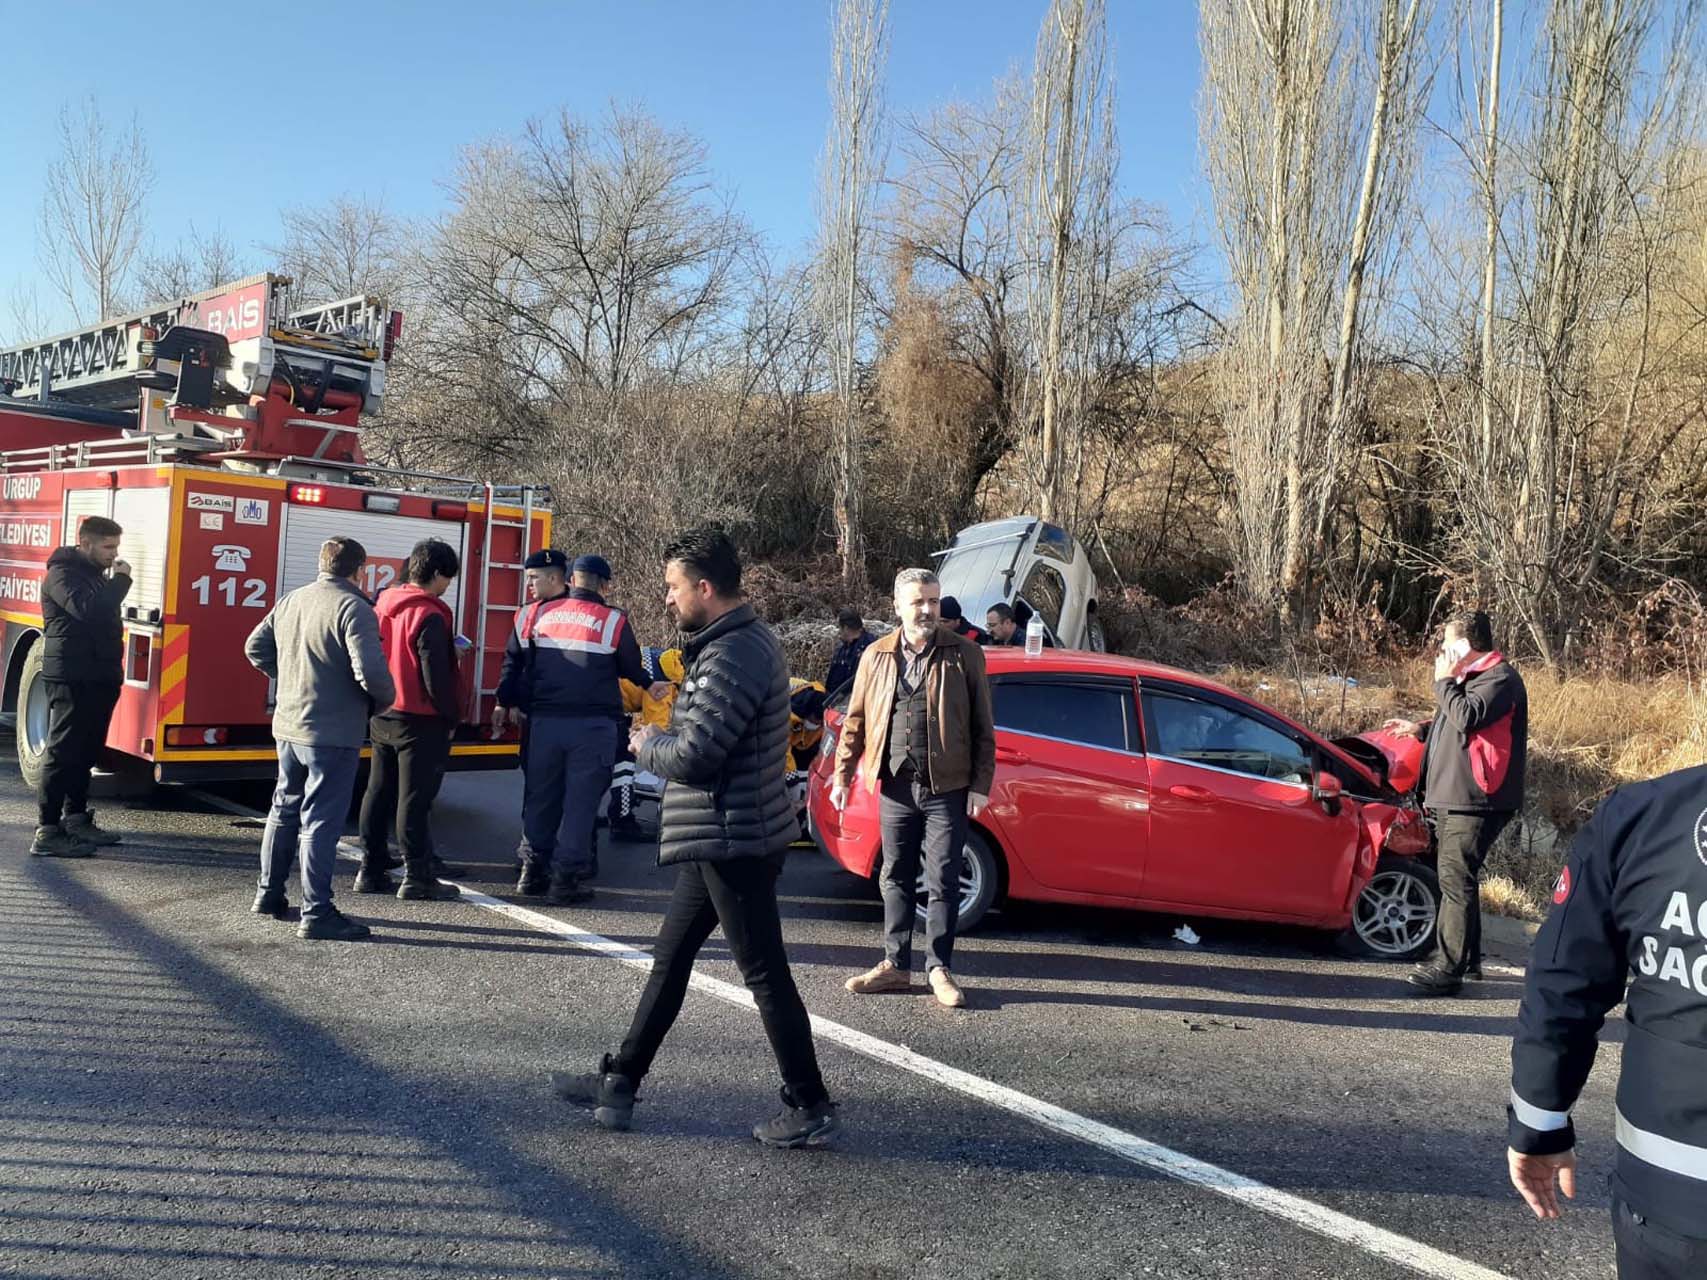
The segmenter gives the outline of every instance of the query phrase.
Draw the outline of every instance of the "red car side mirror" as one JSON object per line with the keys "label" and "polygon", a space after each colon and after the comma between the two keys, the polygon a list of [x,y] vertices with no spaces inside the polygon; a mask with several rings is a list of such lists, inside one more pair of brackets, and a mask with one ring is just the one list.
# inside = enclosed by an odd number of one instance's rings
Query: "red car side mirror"
{"label": "red car side mirror", "polygon": [[1337,776],[1328,771],[1319,771],[1315,776],[1312,792],[1313,798],[1322,805],[1325,812],[1331,816],[1337,816],[1340,810],[1343,793],[1343,785]]}

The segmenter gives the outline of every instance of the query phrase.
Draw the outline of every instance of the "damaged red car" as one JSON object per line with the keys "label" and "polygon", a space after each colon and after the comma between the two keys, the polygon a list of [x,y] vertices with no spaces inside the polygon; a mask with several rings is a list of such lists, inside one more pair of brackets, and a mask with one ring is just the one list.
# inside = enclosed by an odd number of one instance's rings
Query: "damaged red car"
{"label": "damaged red car", "polygon": [[[1052,650],[1030,658],[1018,647],[986,650],[996,724],[997,768],[989,804],[971,824],[961,885],[960,928],[969,930],[1003,901],[1058,902],[1295,924],[1342,932],[1368,953],[1398,959],[1419,956],[1433,944],[1439,900],[1428,829],[1413,799],[1422,745],[1381,732],[1331,741],[1281,713],[1208,678],[1166,666],[1099,653]],[[859,777],[846,810],[838,814],[828,800],[831,769],[847,689],[826,707],[824,739],[808,785],[808,822],[814,840],[829,857],[855,875],[874,879],[881,859],[877,798]]]}

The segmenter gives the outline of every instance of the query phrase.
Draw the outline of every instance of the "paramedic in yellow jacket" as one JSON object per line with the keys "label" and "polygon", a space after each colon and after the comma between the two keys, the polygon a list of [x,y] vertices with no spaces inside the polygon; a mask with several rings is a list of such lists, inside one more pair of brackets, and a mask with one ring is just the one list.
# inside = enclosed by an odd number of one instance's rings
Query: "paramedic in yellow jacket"
{"label": "paramedic in yellow jacket", "polygon": [[810,769],[813,754],[817,749],[823,737],[823,707],[825,696],[825,684],[791,676],[790,683],[790,742],[793,769],[804,771]]}
{"label": "paramedic in yellow jacket", "polygon": [[[669,683],[669,691],[656,699],[645,689],[626,680],[619,681],[624,709],[639,725],[654,725],[661,729],[668,728],[677,691],[684,674],[681,650],[674,648],[662,651],[648,647],[642,655],[649,674],[656,680]],[[633,813],[636,765],[632,753],[626,749],[626,739],[614,769],[607,812],[613,840],[636,841],[648,838]]]}

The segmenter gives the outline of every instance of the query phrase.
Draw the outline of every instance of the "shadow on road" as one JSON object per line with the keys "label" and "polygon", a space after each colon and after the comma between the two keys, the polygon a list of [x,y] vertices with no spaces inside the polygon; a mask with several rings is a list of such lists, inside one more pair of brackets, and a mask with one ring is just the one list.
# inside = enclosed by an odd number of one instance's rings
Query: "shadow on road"
{"label": "shadow on road", "polygon": [[[7,1098],[0,1110],[0,1253],[57,1265],[78,1257],[78,1274],[189,1274],[222,1264],[377,1270],[400,1276],[600,1276],[630,1274],[732,1277],[719,1261],[652,1227],[597,1190],[502,1143],[489,1129],[470,1142],[466,1102],[349,1050],[328,1032],[156,931],[58,866],[32,864],[0,885],[0,1008],[10,1029],[0,1051]],[[485,1216],[483,1228],[445,1215],[466,1211]],[[571,1248],[587,1265],[563,1265]]]}

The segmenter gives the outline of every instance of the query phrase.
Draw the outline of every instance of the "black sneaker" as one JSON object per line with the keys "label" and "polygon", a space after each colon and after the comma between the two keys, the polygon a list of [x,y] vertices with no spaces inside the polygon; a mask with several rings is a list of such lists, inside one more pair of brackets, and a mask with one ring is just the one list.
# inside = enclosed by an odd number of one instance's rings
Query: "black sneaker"
{"label": "black sneaker", "polygon": [[89,811],[78,813],[66,813],[62,820],[63,829],[69,834],[93,846],[101,847],[116,846],[123,843],[122,837],[116,833],[101,827],[96,823],[93,813]]}
{"label": "black sneaker", "polygon": [[406,878],[395,894],[400,900],[423,900],[446,901],[460,898],[461,892],[460,887],[438,879]]}
{"label": "black sneaker", "polygon": [[755,1125],[752,1132],[754,1138],[768,1147],[789,1149],[830,1144],[840,1131],[836,1104],[826,1099],[809,1107],[794,1106],[788,1090],[782,1090],[783,1109],[773,1118]]}
{"label": "black sneaker", "polygon": [[627,1076],[614,1070],[614,1064],[609,1055],[603,1055],[598,1071],[584,1073],[552,1072],[549,1077],[553,1093],[561,1099],[592,1110],[596,1122],[602,1127],[623,1132],[630,1128],[636,1096],[635,1085]]}
{"label": "black sneaker", "polygon": [[251,909],[252,913],[269,916],[281,920],[285,918],[289,905],[285,890],[281,887],[274,889],[259,889]]}
{"label": "black sneaker", "polygon": [[578,876],[553,878],[545,897],[546,903],[550,905],[574,905],[592,900],[595,895],[593,888],[585,884]]}
{"label": "black sneaker", "polygon": [[325,915],[303,920],[299,925],[298,937],[309,940],[354,941],[368,938],[371,933],[369,926],[346,917],[334,908]]}
{"label": "black sneaker", "polygon": [[96,856],[95,846],[58,825],[37,826],[30,849],[30,854],[34,856],[66,858],[91,858]]}
{"label": "black sneaker", "polygon": [[1406,981],[1421,997],[1449,997],[1457,994],[1462,986],[1462,981],[1448,970],[1431,965],[1419,968],[1408,975]]}
{"label": "black sneaker", "polygon": [[353,888],[354,892],[366,894],[388,894],[397,890],[397,884],[383,868],[364,865],[358,872],[355,878]]}

